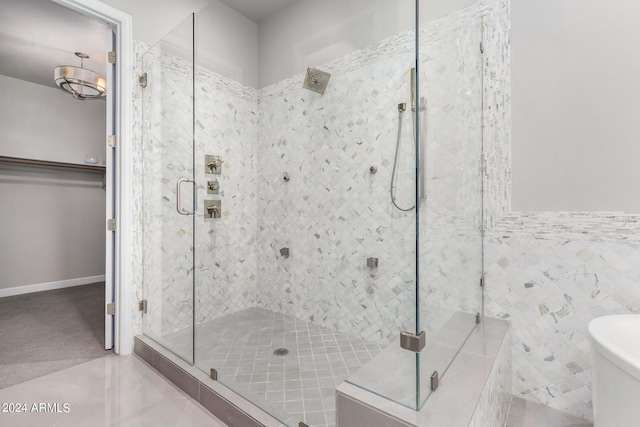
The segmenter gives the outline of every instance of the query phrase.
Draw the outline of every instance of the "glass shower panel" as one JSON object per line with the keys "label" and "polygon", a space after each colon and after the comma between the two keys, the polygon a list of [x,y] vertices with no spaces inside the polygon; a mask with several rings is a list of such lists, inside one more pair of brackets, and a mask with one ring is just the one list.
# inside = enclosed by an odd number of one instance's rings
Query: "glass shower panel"
{"label": "glass shower panel", "polygon": [[348,382],[406,406],[416,409],[417,388],[416,354],[400,347],[399,339],[402,331],[415,332],[417,319],[416,300],[417,273],[416,250],[417,225],[415,164],[416,154],[414,137],[417,124],[413,118],[412,106],[415,101],[415,70],[416,62],[415,1],[405,0],[382,5],[382,9],[391,5],[394,10],[385,10],[385,23],[396,30],[368,48],[367,59],[353,74],[351,88],[344,89],[351,107],[345,128],[349,137],[346,141],[356,144],[354,149],[348,144],[347,156],[352,155],[351,169],[343,172],[352,174],[352,181],[345,177],[348,184],[347,212],[350,216],[337,217],[337,230],[348,229],[347,236],[358,245],[341,259],[351,261],[351,280],[333,285],[339,297],[335,302],[337,308],[345,311],[351,329],[366,340],[367,356],[357,368],[349,371]]}
{"label": "glass shower panel", "polygon": [[[245,17],[215,1],[197,14],[195,153],[199,203],[220,202],[220,218],[196,215],[195,264],[195,365],[206,373],[215,368],[218,380],[291,427],[303,422],[310,426],[335,426],[335,387],[345,380],[416,408],[416,353],[397,351],[401,331],[416,331],[416,268],[415,155],[411,114],[411,70],[415,65],[415,1],[377,0],[341,3],[341,8],[327,8],[324,2],[294,2],[262,19]],[[308,66],[331,74],[323,94],[303,88]],[[206,154],[222,159],[220,173],[211,174],[198,166]],[[392,205],[390,189],[394,169],[394,198],[402,210]],[[247,53],[259,50],[261,60],[252,63]],[[247,35],[259,34],[256,47]],[[401,114],[397,106],[402,102],[408,106]]]}
{"label": "glass shower panel", "polygon": [[257,45],[250,43],[258,41],[245,36],[257,30],[257,25],[220,2],[214,1],[196,14],[196,55],[195,84],[196,98],[195,157],[198,162],[208,156],[219,159],[222,165],[214,170],[196,166],[197,198],[201,204],[219,204],[219,215],[209,216],[205,211],[196,214],[195,263],[195,366],[207,374],[214,368],[219,382],[287,425],[297,426],[299,422],[286,422],[291,417],[284,410],[284,358],[272,354],[274,350],[286,344],[275,342],[282,336],[283,320],[259,303],[259,293],[264,285],[260,282],[257,263],[258,197],[258,160],[256,156],[258,137]]}
{"label": "glass shower panel", "polygon": [[491,4],[480,2],[461,10],[452,8],[443,1],[429,0],[420,2],[418,118],[421,153],[420,179],[426,197],[420,197],[419,244],[419,330],[425,330],[427,345],[417,356],[420,381],[418,407],[425,403],[431,392],[430,376],[436,371],[441,379],[476,325],[476,313],[482,313],[482,290],[480,283],[482,275],[482,134],[483,102],[482,36],[483,20]]}
{"label": "glass shower panel", "polygon": [[190,16],[142,56],[142,71],[147,74],[147,86],[142,90],[143,102],[143,190],[144,236],[143,278],[148,311],[143,317],[143,332],[166,348],[190,363],[193,363],[193,278],[194,215],[189,212],[195,211],[193,173],[194,169],[193,146],[193,64],[193,17]]}

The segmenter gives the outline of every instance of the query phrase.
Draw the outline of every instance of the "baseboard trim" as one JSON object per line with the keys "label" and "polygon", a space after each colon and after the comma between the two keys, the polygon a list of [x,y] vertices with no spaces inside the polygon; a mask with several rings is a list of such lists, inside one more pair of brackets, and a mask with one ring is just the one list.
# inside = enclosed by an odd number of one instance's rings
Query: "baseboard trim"
{"label": "baseboard trim", "polygon": [[18,295],[64,288],[90,284],[103,281],[105,280],[105,275],[98,276],[94,276],[58,281],[29,285],[18,286],[4,289],[0,289],[0,298]]}

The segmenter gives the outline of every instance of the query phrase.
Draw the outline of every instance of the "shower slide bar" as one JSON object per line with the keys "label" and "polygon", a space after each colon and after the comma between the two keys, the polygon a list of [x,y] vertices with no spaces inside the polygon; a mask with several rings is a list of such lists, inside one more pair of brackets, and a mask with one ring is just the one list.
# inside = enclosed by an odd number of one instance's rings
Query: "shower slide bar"
{"label": "shower slide bar", "polygon": [[106,170],[106,166],[83,164],[68,163],[62,162],[52,161],[31,159],[6,156],[0,156],[0,162],[18,164],[60,168],[81,170],[104,173]]}

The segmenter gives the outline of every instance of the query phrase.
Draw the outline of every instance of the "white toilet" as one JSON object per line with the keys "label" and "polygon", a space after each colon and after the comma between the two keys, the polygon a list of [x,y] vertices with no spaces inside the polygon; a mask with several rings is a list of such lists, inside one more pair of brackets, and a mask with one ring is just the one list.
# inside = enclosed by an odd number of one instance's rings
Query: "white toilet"
{"label": "white toilet", "polygon": [[593,319],[588,326],[592,350],[593,364],[593,387],[594,427],[640,427],[640,315],[612,315]]}

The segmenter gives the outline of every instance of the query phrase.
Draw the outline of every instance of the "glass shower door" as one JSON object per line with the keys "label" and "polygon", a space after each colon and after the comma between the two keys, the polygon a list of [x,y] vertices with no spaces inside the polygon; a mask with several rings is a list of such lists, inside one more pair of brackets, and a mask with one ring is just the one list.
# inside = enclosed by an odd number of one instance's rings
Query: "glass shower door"
{"label": "glass shower door", "polygon": [[143,316],[143,333],[148,336],[189,363],[193,363],[193,348],[194,220],[196,207],[194,173],[193,127],[194,117],[193,71],[194,67],[193,16],[190,16],[142,56],[142,71],[147,77],[146,87],[142,89],[143,105],[143,182],[144,242],[143,279],[148,312]]}
{"label": "glass shower door", "polygon": [[418,354],[419,388],[417,407],[422,406],[431,393],[431,378],[435,371],[441,379],[476,326],[476,315],[482,312],[482,289],[480,283],[482,275],[482,120],[483,116],[482,25],[489,6],[480,2],[462,10],[452,5],[445,15],[438,15],[433,0],[421,0],[420,5],[420,19],[418,69],[419,87],[417,117],[419,123],[418,142],[420,149],[420,181],[422,188],[419,206],[419,330],[426,333],[426,347]]}

